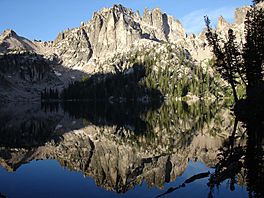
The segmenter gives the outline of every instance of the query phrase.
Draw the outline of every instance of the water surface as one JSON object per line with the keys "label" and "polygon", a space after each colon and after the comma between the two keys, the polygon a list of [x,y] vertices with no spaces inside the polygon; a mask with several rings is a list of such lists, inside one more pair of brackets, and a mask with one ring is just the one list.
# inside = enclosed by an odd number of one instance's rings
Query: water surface
{"label": "water surface", "polygon": [[[251,194],[257,197],[263,195],[260,187],[263,179],[250,180],[251,176],[258,172],[259,176],[263,175],[263,163],[254,159],[247,160],[249,144],[246,128],[236,123],[227,105],[213,103],[209,104],[197,103],[191,105],[180,101],[159,106],[141,106],[87,103],[41,104],[1,104],[0,112],[0,191],[3,197],[164,197],[247,197]],[[257,155],[258,159],[263,159],[263,149],[259,149]],[[232,139],[235,127],[235,140]]]}

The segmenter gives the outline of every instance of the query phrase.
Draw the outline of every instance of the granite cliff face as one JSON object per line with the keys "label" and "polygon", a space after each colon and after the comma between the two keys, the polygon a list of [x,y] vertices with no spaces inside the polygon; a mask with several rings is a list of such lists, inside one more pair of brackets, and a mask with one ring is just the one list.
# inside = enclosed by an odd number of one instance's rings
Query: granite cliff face
{"label": "granite cliff face", "polygon": [[[38,98],[41,91],[46,87],[51,88],[55,87],[59,89],[74,80],[81,80],[85,74],[88,75],[99,71],[100,66],[99,62],[106,60],[115,56],[115,54],[127,52],[128,53],[137,51],[140,46],[153,46],[152,43],[160,43],[160,41],[172,42],[185,35],[183,28],[180,23],[158,9],[150,11],[146,9],[142,18],[137,11],[135,14],[131,9],[127,9],[121,5],[115,5],[111,8],[107,8],[95,13],[90,21],[86,23],[82,23],[80,27],[65,31],[60,33],[54,42],[31,41],[18,35],[12,30],[6,30],[0,37],[0,52],[1,58],[0,73],[1,83],[0,87],[3,91],[3,100],[34,100]],[[30,87],[30,83],[34,83],[35,88]],[[14,84],[20,84],[19,88]]]}
{"label": "granite cliff face", "polygon": [[71,66],[87,64],[87,63],[91,57],[93,52],[91,48],[91,45],[89,39],[85,30],[81,28],[82,29],[76,29],[68,32],[64,32],[60,34],[59,35],[54,44],[54,45],[56,49],[55,51],[63,62],[64,63]]}
{"label": "granite cliff face", "polygon": [[160,9],[155,9],[151,11],[146,9],[142,17],[138,13],[134,13],[131,9],[127,9],[121,5],[115,5],[111,8],[105,9],[99,12],[95,12],[91,20],[87,23],[82,23],[80,27],[60,33],[54,44],[55,49],[66,65],[73,66],[79,65],[84,66],[88,64],[88,62],[91,58],[98,59],[101,57],[112,55],[116,52],[121,52],[130,50],[135,45],[143,39],[148,39],[154,42],[164,41],[165,42],[175,42],[180,38],[184,38],[185,34],[184,30],[180,22],[172,17],[164,13],[162,13]]}
{"label": "granite cliff face", "polygon": [[185,37],[185,31],[180,21],[176,20],[171,16],[169,16],[165,13],[162,13],[160,9],[156,8],[157,9],[151,10],[145,9],[143,16],[140,18],[140,22],[142,29],[145,34],[149,35],[149,38],[156,40],[170,42],[175,42],[179,39]]}

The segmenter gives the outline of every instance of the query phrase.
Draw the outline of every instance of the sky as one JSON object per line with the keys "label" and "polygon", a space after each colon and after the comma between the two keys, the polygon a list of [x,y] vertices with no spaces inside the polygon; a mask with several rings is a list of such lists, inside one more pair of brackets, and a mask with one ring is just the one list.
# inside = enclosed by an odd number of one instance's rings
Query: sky
{"label": "sky", "polygon": [[34,39],[46,41],[55,39],[58,33],[69,28],[72,28],[80,26],[81,22],[85,22],[91,19],[93,13],[106,7],[111,7],[115,4],[121,4],[126,7],[130,8],[134,11],[139,10],[142,14],[145,8],[151,9],[158,7],[164,12],[170,15],[174,16],[174,18],[179,19],[185,28],[187,33],[198,33],[204,28],[203,16],[208,15],[214,25],[220,15],[224,16],[229,22],[233,22],[235,8],[251,4],[251,0],[0,0],[0,34],[6,29],[12,29],[20,35],[33,40]]}

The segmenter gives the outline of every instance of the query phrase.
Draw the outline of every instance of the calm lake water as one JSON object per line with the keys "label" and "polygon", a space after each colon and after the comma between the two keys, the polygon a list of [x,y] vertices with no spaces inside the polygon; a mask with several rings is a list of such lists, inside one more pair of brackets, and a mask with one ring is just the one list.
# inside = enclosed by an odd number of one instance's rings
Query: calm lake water
{"label": "calm lake water", "polygon": [[263,140],[259,138],[252,138],[248,133],[252,128],[236,121],[227,105],[214,103],[210,104],[176,102],[160,105],[149,106],[97,104],[72,102],[61,104],[0,104],[0,192],[2,197],[97,197],[247,197],[251,195],[257,197],[263,196]]}

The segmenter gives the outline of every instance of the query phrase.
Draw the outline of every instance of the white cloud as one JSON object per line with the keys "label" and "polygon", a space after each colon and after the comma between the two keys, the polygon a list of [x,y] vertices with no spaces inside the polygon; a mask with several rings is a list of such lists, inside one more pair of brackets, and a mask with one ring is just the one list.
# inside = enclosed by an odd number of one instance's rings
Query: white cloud
{"label": "white cloud", "polygon": [[215,26],[219,17],[222,15],[227,21],[232,22],[234,17],[234,13],[235,7],[224,7],[213,10],[205,9],[196,10],[188,14],[181,18],[181,21],[186,30],[187,33],[198,33],[202,31],[202,30],[205,26],[204,20],[204,16],[207,15],[210,19],[212,23],[213,26]]}

